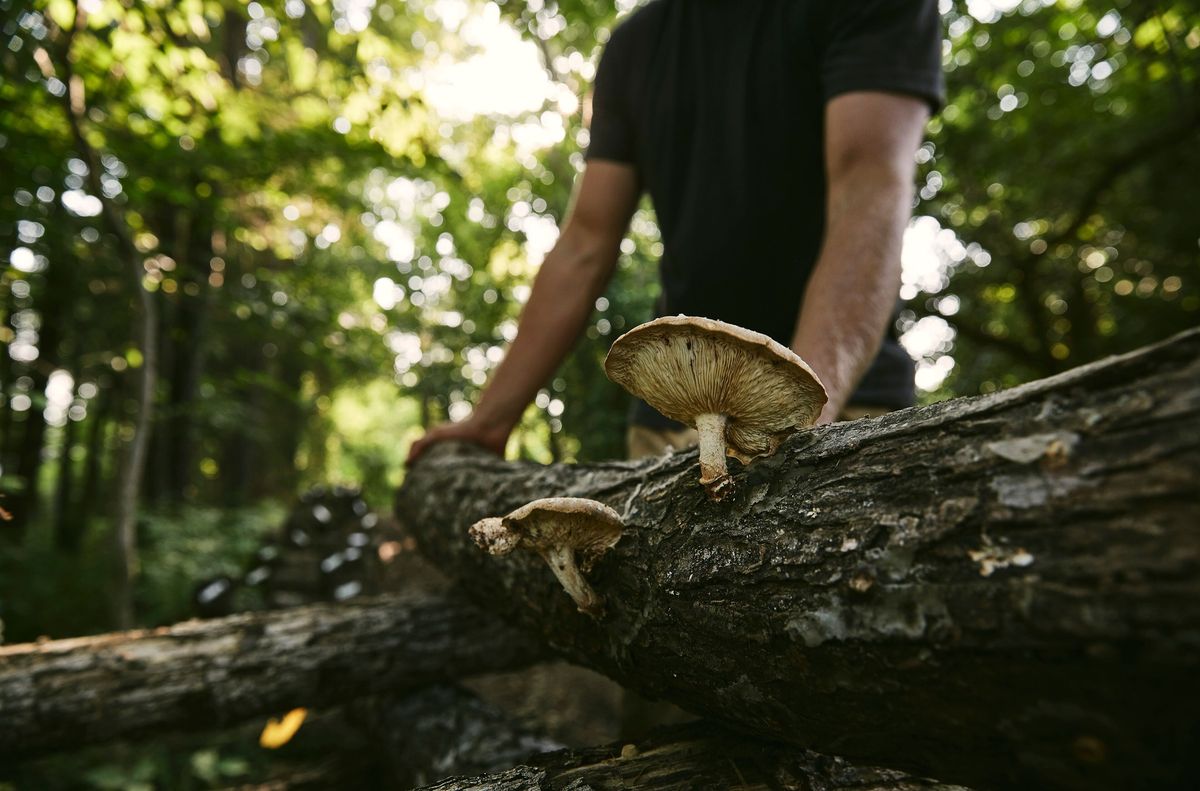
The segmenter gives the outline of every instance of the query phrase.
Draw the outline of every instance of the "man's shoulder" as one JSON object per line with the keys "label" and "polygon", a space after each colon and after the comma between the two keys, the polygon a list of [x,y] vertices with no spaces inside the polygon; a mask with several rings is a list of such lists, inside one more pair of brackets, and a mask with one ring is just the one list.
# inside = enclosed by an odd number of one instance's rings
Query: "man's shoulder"
{"label": "man's shoulder", "polygon": [[749,14],[745,6],[732,0],[720,3],[691,0],[650,0],[616,23],[611,32],[605,49],[628,54],[676,46],[684,40],[699,34],[705,36],[717,35],[739,40],[778,40],[779,36],[763,36],[764,31],[780,28],[806,36],[825,19],[822,4],[797,0],[765,0]]}
{"label": "man's shoulder", "polygon": [[672,0],[651,0],[617,23],[612,30],[607,45],[608,49],[635,46],[637,42],[653,36],[655,31],[660,29],[668,13]]}

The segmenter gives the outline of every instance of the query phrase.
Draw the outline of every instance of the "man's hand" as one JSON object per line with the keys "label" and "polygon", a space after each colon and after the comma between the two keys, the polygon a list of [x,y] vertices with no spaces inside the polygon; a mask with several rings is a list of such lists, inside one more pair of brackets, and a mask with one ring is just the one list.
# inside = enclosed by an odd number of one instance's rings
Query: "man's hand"
{"label": "man's hand", "polygon": [[877,352],[894,307],[900,281],[900,256],[903,233],[910,216],[915,165],[914,158],[929,113],[926,103],[916,97],[860,91],[835,97],[826,107],[826,166],[828,182],[826,232],[821,254],[809,280],[791,348],[812,366],[826,387],[830,398],[817,423],[834,422]]}
{"label": "man's hand", "polygon": [[603,292],[615,266],[621,241],[637,204],[639,191],[635,168],[625,163],[591,160],[583,174],[562,233],[540,268],[518,326],[518,335],[481,396],[472,417],[461,423],[435,427],[411,447],[407,462],[411,464],[431,445],[441,440],[458,439],[475,443],[502,456],[507,438],[536,394],[571,349],[592,310],[595,301]]}
{"label": "man's hand", "polygon": [[473,416],[461,422],[443,424],[433,428],[411,445],[405,464],[411,466],[429,447],[438,442],[455,440],[475,444],[503,458],[507,440],[511,430],[501,425],[492,424]]}

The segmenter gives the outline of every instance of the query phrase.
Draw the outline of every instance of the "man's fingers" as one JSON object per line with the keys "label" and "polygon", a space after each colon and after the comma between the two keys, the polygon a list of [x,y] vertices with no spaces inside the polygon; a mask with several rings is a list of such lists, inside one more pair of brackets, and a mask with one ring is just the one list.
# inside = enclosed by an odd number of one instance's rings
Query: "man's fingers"
{"label": "man's fingers", "polygon": [[507,437],[498,440],[491,438],[476,430],[463,424],[448,424],[434,428],[415,441],[410,447],[405,463],[408,467],[414,463],[427,451],[430,446],[439,442],[450,440],[459,440],[472,443],[494,454],[503,457],[504,453],[504,447]]}
{"label": "man's fingers", "polygon": [[411,445],[405,462],[406,466],[410,466],[420,457],[431,441],[431,436],[427,433],[417,440]]}

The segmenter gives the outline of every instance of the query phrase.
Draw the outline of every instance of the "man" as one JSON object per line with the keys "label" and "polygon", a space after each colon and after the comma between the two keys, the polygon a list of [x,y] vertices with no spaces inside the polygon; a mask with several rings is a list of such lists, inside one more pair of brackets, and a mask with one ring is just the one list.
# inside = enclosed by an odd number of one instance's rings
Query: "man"
{"label": "man", "polygon": [[[616,266],[619,245],[643,190],[651,195],[663,237],[661,315],[686,314],[717,318],[770,335],[794,350],[817,371],[830,396],[819,422],[832,422],[849,406],[885,411],[912,403],[912,364],[892,336],[885,339],[899,285],[901,239],[911,211],[915,153],[931,108],[941,97],[941,34],[936,0],[867,0],[827,3],[814,0],[654,0],[613,31],[596,76],[587,163],[559,240],[542,265],[520,321],[518,335],[468,420],[431,429],[410,451],[410,463],[432,443],[449,439],[468,440],[500,454],[524,410],[570,350]],[[632,414],[631,451],[637,456],[688,442],[689,435],[643,403]]]}
{"label": "man", "polygon": [[[941,102],[941,33],[936,0],[740,0],[653,0],[613,32],[596,76],[587,163],[561,236],[540,269],[514,341],[468,420],[435,428],[411,447],[410,463],[432,443],[453,438],[473,442],[500,454],[524,410],[572,347],[615,268],[619,245],[643,190],[653,199],[664,242],[659,315],[687,314],[716,318],[765,333],[796,351],[819,374],[830,396],[819,422],[907,406],[913,398],[913,364],[887,330],[898,293],[902,234],[911,212],[914,157],[931,107]],[[695,443],[695,432],[635,403],[628,435],[629,457],[636,458]],[[649,726],[682,717],[682,712],[628,695],[622,708],[621,738],[638,738]]]}

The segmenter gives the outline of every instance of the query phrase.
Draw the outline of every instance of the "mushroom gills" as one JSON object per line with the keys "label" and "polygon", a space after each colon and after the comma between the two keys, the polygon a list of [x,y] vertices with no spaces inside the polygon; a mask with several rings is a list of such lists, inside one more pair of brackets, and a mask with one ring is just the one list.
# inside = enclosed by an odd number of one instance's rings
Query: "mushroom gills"
{"label": "mushroom gills", "polygon": [[659,318],[631,329],[614,342],[604,363],[607,376],[672,420],[696,427],[699,434],[701,482],[711,500],[720,501],[728,496],[735,486],[727,468],[727,454],[746,464],[758,457],[772,454],[786,435],[815,422],[827,397],[819,378],[797,354],[766,335],[722,322],[701,317],[680,316]]}

